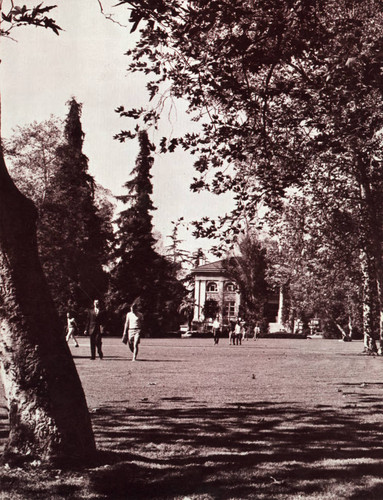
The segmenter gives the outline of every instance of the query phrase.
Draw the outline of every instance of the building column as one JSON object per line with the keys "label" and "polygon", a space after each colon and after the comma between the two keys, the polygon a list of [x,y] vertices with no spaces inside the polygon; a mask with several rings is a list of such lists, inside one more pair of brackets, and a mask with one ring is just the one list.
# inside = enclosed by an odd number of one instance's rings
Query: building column
{"label": "building column", "polygon": [[202,310],[205,304],[206,296],[206,281],[202,280],[195,280],[194,301],[194,314],[193,321],[203,321],[204,317],[203,316]]}
{"label": "building column", "polygon": [[277,323],[282,325],[283,323],[283,315],[284,299],[283,288],[281,285],[279,288],[279,303],[278,308]]}

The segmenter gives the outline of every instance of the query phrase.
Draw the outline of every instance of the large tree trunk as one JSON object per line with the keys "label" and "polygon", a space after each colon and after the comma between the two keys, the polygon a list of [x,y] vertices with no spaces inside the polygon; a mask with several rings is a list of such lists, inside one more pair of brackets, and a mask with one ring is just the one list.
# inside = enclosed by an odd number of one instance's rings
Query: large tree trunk
{"label": "large tree trunk", "polygon": [[377,211],[374,199],[371,195],[371,191],[367,183],[361,190],[366,206],[364,210],[365,219],[362,230],[365,234],[366,247],[370,248],[371,260],[374,264],[375,279],[374,279],[379,317],[374,321],[374,325],[379,332],[379,354],[382,354],[383,342],[383,273],[382,250],[382,239],[381,224],[379,218],[379,211]]}
{"label": "large tree trunk", "polygon": [[91,457],[95,451],[94,437],[84,393],[72,358],[64,337],[38,258],[35,221],[36,213],[34,205],[17,190],[6,169],[3,156],[0,151],[0,356],[2,377],[9,409],[10,432],[5,454],[7,460],[24,456],[45,461],[63,463],[78,460],[83,461]]}
{"label": "large tree trunk", "polygon": [[[375,197],[372,190],[370,179],[371,174],[370,169],[370,164],[365,161],[358,161],[360,197],[360,214],[361,218],[360,223],[361,263],[363,295],[363,323],[365,342],[365,348],[368,343],[368,350],[377,351],[375,336],[375,331],[379,330],[380,347],[382,344],[382,318],[383,314],[382,281],[383,272],[382,265],[382,233],[380,227],[379,212]],[[373,317],[377,305],[379,309],[379,318]],[[370,326],[366,325],[370,322]]]}

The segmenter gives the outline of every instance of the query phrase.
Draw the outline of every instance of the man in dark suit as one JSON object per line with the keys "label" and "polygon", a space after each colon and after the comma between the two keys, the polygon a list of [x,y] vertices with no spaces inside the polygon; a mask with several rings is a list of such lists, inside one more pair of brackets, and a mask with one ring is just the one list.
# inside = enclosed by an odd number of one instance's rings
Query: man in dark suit
{"label": "man in dark suit", "polygon": [[96,347],[100,359],[103,359],[102,346],[102,336],[104,329],[104,320],[105,316],[103,312],[100,307],[99,300],[95,299],[93,304],[93,308],[89,309],[88,314],[87,321],[84,333],[85,335],[89,334],[90,338],[91,359],[94,360],[96,356]]}

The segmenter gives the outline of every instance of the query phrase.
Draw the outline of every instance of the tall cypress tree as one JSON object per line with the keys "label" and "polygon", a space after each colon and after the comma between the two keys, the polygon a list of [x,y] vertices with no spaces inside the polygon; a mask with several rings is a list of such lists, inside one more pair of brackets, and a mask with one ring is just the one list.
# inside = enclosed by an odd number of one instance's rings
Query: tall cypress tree
{"label": "tall cypress tree", "polygon": [[95,205],[94,194],[94,179],[88,172],[88,159],[82,152],[84,136],[81,124],[81,105],[73,98],[69,103],[69,109],[64,132],[65,142],[57,151],[59,167],[51,185],[48,204],[44,207],[40,233],[41,237],[40,244],[44,248],[41,252],[43,265],[59,311],[62,315],[69,308],[76,310],[82,309],[93,299],[102,295],[106,287],[106,275],[102,269],[105,246],[105,240],[102,230],[102,224]]}
{"label": "tall cypress tree", "polygon": [[131,179],[124,184],[128,194],[117,197],[128,207],[120,212],[117,222],[117,229],[115,240],[114,259],[115,265],[111,273],[110,305],[120,316],[120,323],[127,306],[135,300],[139,299],[140,304],[143,315],[143,332],[148,335],[156,335],[171,327],[168,320],[178,308],[177,300],[182,300],[183,288],[176,278],[172,264],[154,250],[155,240],[153,236],[153,229],[151,212],[155,210],[151,198],[153,190],[150,171],[153,164],[151,153],[153,147],[150,142],[146,131],[139,131],[138,138],[140,147]]}

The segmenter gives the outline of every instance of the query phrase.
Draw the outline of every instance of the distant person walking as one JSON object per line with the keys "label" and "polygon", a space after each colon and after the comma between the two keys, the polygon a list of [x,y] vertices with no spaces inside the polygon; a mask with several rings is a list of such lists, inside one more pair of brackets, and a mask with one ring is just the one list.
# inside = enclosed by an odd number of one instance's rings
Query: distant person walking
{"label": "distant person walking", "polygon": [[104,311],[101,310],[99,299],[95,299],[92,308],[88,310],[87,316],[87,320],[85,329],[84,334],[88,335],[89,333],[90,339],[91,359],[94,360],[96,357],[96,348],[100,359],[103,359],[102,344],[102,336],[104,332],[104,328],[105,316]]}
{"label": "distant person walking", "polygon": [[257,322],[254,328],[254,342],[259,337],[260,333],[260,328],[258,323]]}
{"label": "distant person walking", "polygon": [[66,342],[69,343],[69,340],[72,339],[75,345],[75,347],[79,347],[79,345],[75,336],[76,335],[78,331],[78,327],[76,321],[71,312],[68,312],[67,315],[66,339]]}
{"label": "distant person walking", "polygon": [[242,341],[244,341],[246,337],[246,325],[244,321],[241,324],[241,335]]}
{"label": "distant person walking", "polygon": [[141,332],[142,322],[142,315],[138,311],[138,305],[133,303],[131,307],[129,312],[127,313],[123,332],[122,341],[123,343],[128,345],[133,355],[132,361],[136,360],[138,353]]}
{"label": "distant person walking", "polygon": [[213,334],[214,342],[215,345],[218,345],[219,341],[220,329],[220,323],[218,317],[216,317],[214,321],[212,326],[213,330]]}

